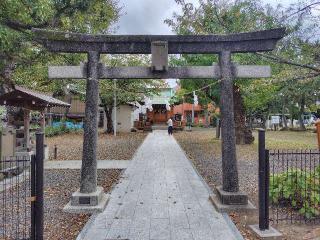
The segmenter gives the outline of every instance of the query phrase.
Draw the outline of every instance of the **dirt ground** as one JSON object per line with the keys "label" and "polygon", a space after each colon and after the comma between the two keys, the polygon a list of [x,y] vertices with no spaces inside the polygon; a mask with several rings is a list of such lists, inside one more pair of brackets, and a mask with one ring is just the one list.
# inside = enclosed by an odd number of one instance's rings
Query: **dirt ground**
{"label": "dirt ground", "polygon": [[[44,239],[51,240],[74,240],[89,219],[90,215],[86,214],[71,214],[62,212],[63,207],[67,204],[70,199],[71,194],[78,189],[80,178],[80,170],[45,170],[45,188],[44,192],[45,214],[44,218],[45,226],[44,230],[45,234]],[[117,183],[120,177],[122,170],[107,169],[109,170],[98,170],[98,185],[103,187],[105,192],[109,192],[113,185]]]}
{"label": "dirt ground", "polygon": [[[221,184],[221,141],[215,138],[215,129],[202,129],[189,132],[178,132],[174,134],[175,137],[201,175],[212,189],[216,186]],[[253,145],[243,145],[237,146],[238,169],[239,173],[240,189],[248,194],[250,200],[256,206],[258,206],[258,153],[257,132],[254,133],[256,139]],[[266,144],[268,149],[317,149],[316,133],[308,132],[275,132],[271,131],[266,133]],[[274,226],[284,234],[284,239],[300,240],[320,239],[320,225],[308,226],[304,224],[303,225],[282,223]],[[245,239],[257,239],[248,227],[249,224],[258,224],[258,211],[251,213],[231,213],[230,215]]]}
{"label": "dirt ground", "polygon": [[[99,160],[130,160],[133,156],[134,153],[143,141],[147,134],[148,133],[119,133],[116,137],[112,135],[107,135],[101,132],[98,137],[97,158]],[[49,147],[50,160],[81,160],[82,157],[83,133],[71,133],[62,135],[46,138],[46,143]],[[55,144],[57,147],[57,159],[54,159],[54,152]]]}
{"label": "dirt ground", "polygon": [[[74,240],[77,236],[88,220],[90,216],[89,214],[72,214],[63,212],[63,208],[70,200],[70,195],[79,188],[80,170],[45,170],[44,175],[44,240]],[[0,193],[0,198],[5,207],[1,209],[0,232],[0,239],[7,240],[18,235],[15,233],[20,233],[20,239],[28,239],[31,221],[30,203],[24,201],[30,197],[29,179]],[[103,187],[105,192],[109,192],[118,181],[123,170],[111,169],[106,170],[98,170],[98,185]]]}

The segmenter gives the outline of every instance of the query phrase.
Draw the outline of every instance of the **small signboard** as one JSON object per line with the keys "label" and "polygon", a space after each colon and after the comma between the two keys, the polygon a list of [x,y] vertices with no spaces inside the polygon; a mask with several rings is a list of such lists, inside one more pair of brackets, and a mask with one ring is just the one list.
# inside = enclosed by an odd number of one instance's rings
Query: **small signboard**
{"label": "small signboard", "polygon": [[280,116],[271,116],[271,123],[274,124],[280,124]]}

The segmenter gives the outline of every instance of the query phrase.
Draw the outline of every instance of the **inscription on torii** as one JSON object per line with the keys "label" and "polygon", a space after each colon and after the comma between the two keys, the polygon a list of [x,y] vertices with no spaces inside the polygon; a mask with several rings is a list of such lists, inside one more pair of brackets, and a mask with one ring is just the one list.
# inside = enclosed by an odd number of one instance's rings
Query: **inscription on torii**
{"label": "inscription on torii", "polygon": [[[238,53],[268,51],[273,50],[276,44],[285,34],[284,28],[263,31],[224,35],[186,35],[94,35],[48,31],[35,29],[36,40],[41,42],[49,50],[55,52],[88,53],[88,62],[79,66],[49,66],[49,78],[58,78],[87,79],[83,153],[81,176],[80,191],[73,194],[69,208],[77,206],[90,207],[97,207],[101,199],[102,189],[97,186],[97,178],[96,174],[97,168],[96,156],[97,134],[98,86],[99,79],[154,79],[177,78],[221,78],[221,122],[222,144],[222,187],[217,188],[219,200],[222,204],[231,205],[248,205],[247,195],[239,192],[238,173],[237,169],[235,135],[235,128],[233,106],[233,78],[262,78],[271,76],[271,70],[269,66],[237,65],[231,62],[231,53]],[[152,54],[152,65],[148,67],[108,67],[99,62],[100,53],[115,54]],[[211,66],[198,66],[172,67],[168,66],[168,54],[219,54],[219,63]],[[86,203],[82,204],[82,198],[86,198]]]}

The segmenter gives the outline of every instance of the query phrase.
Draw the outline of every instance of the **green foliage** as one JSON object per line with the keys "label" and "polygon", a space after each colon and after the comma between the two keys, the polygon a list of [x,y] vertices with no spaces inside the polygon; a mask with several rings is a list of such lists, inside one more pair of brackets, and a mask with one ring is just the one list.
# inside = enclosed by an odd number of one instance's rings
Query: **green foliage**
{"label": "green foliage", "polygon": [[303,171],[299,169],[293,168],[288,170],[288,172],[280,173],[270,177],[270,181],[269,196],[273,204],[289,207],[298,212],[305,217],[309,219],[320,215],[320,167],[317,167],[315,171]]}
{"label": "green foliage", "polygon": [[53,127],[49,126],[45,128],[45,136],[48,137],[52,137],[60,134],[64,132],[63,131],[61,127]]}
{"label": "green foliage", "polygon": [[[201,1],[198,7],[183,0],[175,0],[181,7],[182,11],[174,14],[172,18],[165,21],[178,34],[222,34],[261,30],[282,27],[286,27],[287,35],[277,46],[273,52],[266,54],[247,53],[233,54],[233,61],[239,64],[268,65],[272,66],[272,79],[246,79],[236,80],[236,85],[240,88],[244,101],[247,114],[267,117],[269,111],[289,113],[296,117],[297,113],[295,106],[298,102],[299,106],[303,96],[309,96],[304,100],[307,107],[316,101],[314,96],[319,96],[320,82],[320,62],[318,57],[320,53],[319,43],[315,37],[319,31],[320,16],[313,11],[320,3],[313,4],[308,0],[303,0],[285,7],[279,4],[275,7],[263,4],[263,1],[251,0],[227,1]],[[171,65],[204,65],[208,66],[217,61],[217,57],[210,55],[189,55],[185,54],[178,58],[171,58]],[[218,84],[199,93],[199,102],[203,103],[210,99],[219,104],[219,88]],[[213,80],[194,81],[182,79],[181,84],[182,88],[191,91],[215,82]],[[193,97],[187,96],[186,101],[191,102]]]}
{"label": "green foliage", "polygon": [[[195,7],[191,4],[182,1],[178,1],[182,8],[182,14],[175,13],[172,19],[165,20],[177,34],[223,34],[227,33],[251,31],[274,28],[280,26],[276,19],[268,15],[260,2],[251,0],[243,0],[239,1],[221,4],[210,1],[201,1],[199,7]],[[216,80],[212,79],[205,79],[195,81],[191,79],[182,79],[180,82],[182,88],[187,90],[187,92],[212,84],[212,86],[197,92],[199,103],[205,105],[213,101],[218,104],[219,100],[220,90]],[[218,61],[217,55],[206,55],[202,54],[196,55],[189,55],[185,54],[180,58],[176,59],[172,57],[171,61],[173,65],[195,65],[210,66]],[[233,61],[242,64],[258,64],[263,62],[260,58],[253,54],[233,54]],[[252,80],[242,79],[236,83],[242,90],[251,85]],[[185,96],[187,102],[192,102],[192,95]],[[245,101],[251,105],[251,98]],[[254,103],[259,102],[255,100]]]}
{"label": "green foliage", "polygon": [[30,1],[2,0],[0,3],[0,84],[7,85],[17,84],[26,86],[30,88],[46,92],[61,93],[69,82],[59,81],[49,81],[47,75],[47,65],[73,65],[78,64],[86,59],[85,54],[52,54],[48,52],[37,43],[33,41],[33,34],[30,30],[33,28],[45,28],[55,30],[69,31],[87,33],[110,33],[112,30],[110,26],[118,20],[120,9],[116,0],[36,0]]}
{"label": "green foliage", "polygon": [[68,133],[75,132],[81,132],[82,130],[83,129],[70,128],[66,128],[64,124],[60,125],[62,126],[54,126],[56,127],[51,126],[47,126],[45,129],[45,136],[47,137],[51,137]]}
{"label": "green foliage", "polygon": [[[113,107],[114,101],[114,95],[116,92],[117,98],[117,105],[119,105],[137,101],[142,101],[145,96],[149,96],[153,94],[157,94],[159,92],[159,88],[165,83],[162,81],[151,79],[127,79],[125,80],[117,80],[115,85],[113,80],[105,80],[100,82],[100,94],[101,104],[106,107]],[[149,60],[148,56],[134,55],[129,56],[123,55],[118,55],[109,57],[105,56],[101,61],[105,62],[109,66],[145,66],[149,65]]]}
{"label": "green foliage", "polygon": [[194,125],[196,127],[202,127],[200,128],[204,127],[204,124],[203,123],[199,123]]}
{"label": "green foliage", "polygon": [[[114,97],[116,93],[117,106],[124,104],[128,104],[138,102],[142,102],[144,98],[154,94],[158,94],[161,87],[165,86],[164,81],[151,79],[120,79],[115,81],[110,79],[105,79],[104,81],[100,81],[100,94],[99,92],[101,106],[104,108],[108,122],[106,132],[111,134],[113,131],[113,120],[111,116],[114,106]],[[146,66],[150,65],[150,60],[149,56],[139,55],[118,55],[108,56],[104,55],[101,61],[110,66]],[[86,88],[82,85],[83,90]]]}

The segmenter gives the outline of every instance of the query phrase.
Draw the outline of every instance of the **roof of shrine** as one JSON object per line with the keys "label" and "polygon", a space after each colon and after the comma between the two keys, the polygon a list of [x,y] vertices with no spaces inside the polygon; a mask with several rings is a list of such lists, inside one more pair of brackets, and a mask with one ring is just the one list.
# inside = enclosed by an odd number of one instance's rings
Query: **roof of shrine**
{"label": "roof of shrine", "polygon": [[43,109],[47,107],[70,107],[70,104],[67,103],[48,95],[32,90],[19,86],[15,86],[15,88],[11,91],[0,96],[0,103],[1,105],[5,105],[19,107],[23,107],[28,109],[37,110]]}

